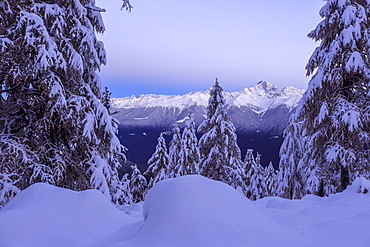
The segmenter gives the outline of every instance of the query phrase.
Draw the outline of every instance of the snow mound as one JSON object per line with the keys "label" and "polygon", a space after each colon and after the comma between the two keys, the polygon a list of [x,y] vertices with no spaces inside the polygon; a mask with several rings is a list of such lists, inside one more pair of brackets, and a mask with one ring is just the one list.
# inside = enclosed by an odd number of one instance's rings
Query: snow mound
{"label": "snow mound", "polygon": [[64,246],[72,247],[89,246],[99,240],[104,238],[122,226],[122,223],[128,223],[133,221],[133,219],[115,208],[105,197],[102,193],[96,190],[89,190],[81,192],[77,192],[57,187],[42,183],[38,183],[31,186],[19,194],[0,211],[0,246],[8,247],[19,246]]}
{"label": "snow mound", "polygon": [[370,181],[362,177],[358,178],[357,177],[351,186],[350,184],[344,192],[345,193],[358,193],[367,194],[370,190]]}
{"label": "snow mound", "polygon": [[370,181],[363,178],[357,178],[345,191],[325,197],[320,197],[312,195],[306,195],[302,200],[290,200],[274,197],[264,198],[255,202],[254,205],[273,219],[278,223],[300,234],[305,237],[298,246],[331,246],[335,247],[342,246],[370,246],[370,236],[368,232],[370,228],[370,193],[364,193],[370,189]]}
{"label": "snow mound", "polygon": [[200,246],[204,247],[209,246],[247,246],[278,246],[297,246],[292,243],[295,241],[294,232],[286,229],[269,218],[254,206],[252,202],[239,192],[228,185],[199,176],[194,175],[161,181],[154,186],[148,193],[144,206],[144,224],[136,236],[128,242],[118,244],[115,246],[163,246]]}
{"label": "snow mound", "polygon": [[19,194],[0,211],[0,247],[32,246],[77,247],[165,247],[200,246],[204,247],[243,246],[300,246],[304,247],[329,246],[369,246],[370,240],[370,192],[370,181],[359,177],[344,192],[324,197],[309,195],[300,200],[291,200],[275,197],[271,197],[252,202],[228,185],[196,175],[161,181],[150,190],[144,203],[121,206],[121,211],[111,205],[102,193],[96,190],[77,192],[41,183],[33,185]]}

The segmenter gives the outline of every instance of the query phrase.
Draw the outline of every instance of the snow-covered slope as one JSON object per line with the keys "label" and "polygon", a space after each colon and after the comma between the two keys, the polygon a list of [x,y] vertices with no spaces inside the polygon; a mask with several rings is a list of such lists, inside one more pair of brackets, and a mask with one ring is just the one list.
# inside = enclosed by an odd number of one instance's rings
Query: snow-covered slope
{"label": "snow-covered slope", "polygon": [[122,227],[122,222],[129,223],[134,221],[131,217],[114,208],[112,205],[100,191],[96,190],[88,190],[81,192],[77,192],[42,183],[37,183],[24,190],[9,202],[4,208],[0,210],[0,247],[30,246],[34,247],[49,246],[60,247],[65,246],[74,247],[89,246],[118,230]]}
{"label": "snow-covered slope", "polygon": [[[281,129],[285,126],[286,122],[289,117],[291,112],[297,105],[302,96],[304,90],[300,90],[293,87],[288,87],[281,89],[265,81],[261,81],[255,86],[247,88],[238,92],[225,92],[224,95],[229,113],[234,124],[237,128],[247,130],[262,130],[274,128]],[[133,96],[124,98],[112,98],[112,105],[120,111],[116,116],[123,126],[170,126],[176,123],[181,124],[182,120],[188,115],[191,110],[194,114],[196,124],[199,124],[204,118],[209,96],[208,92],[197,91],[182,95],[174,95],[170,96],[164,95],[142,95],[138,97]],[[277,121],[272,121],[264,126],[265,118],[265,114],[271,121],[271,116],[276,112]]]}
{"label": "snow-covered slope", "polygon": [[370,182],[364,179],[358,179],[344,192],[322,198],[310,195],[300,200],[290,200],[274,197],[264,198],[253,203],[242,194],[228,185],[199,176],[185,176],[159,182],[150,190],[144,203],[122,207],[122,211],[117,210],[100,192],[92,190],[81,192],[76,192],[44,184],[35,184],[19,194],[0,211],[0,246],[5,247],[25,246],[82,247],[92,246],[97,247],[146,247],[150,246],[173,247],[203,246],[201,247],[228,246],[239,247],[246,246],[297,246],[306,247],[327,246],[332,247],[369,246],[370,236],[368,232],[370,228]]}

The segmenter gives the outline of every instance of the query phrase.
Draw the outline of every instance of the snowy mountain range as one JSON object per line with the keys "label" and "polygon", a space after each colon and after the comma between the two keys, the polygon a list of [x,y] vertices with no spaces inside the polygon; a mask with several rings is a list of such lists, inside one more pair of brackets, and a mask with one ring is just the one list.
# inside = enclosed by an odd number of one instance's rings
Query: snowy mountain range
{"label": "snowy mountain range", "polygon": [[[286,87],[281,89],[265,81],[261,81],[255,86],[247,88],[237,92],[224,92],[228,112],[231,119],[238,131],[257,132],[262,131],[280,134],[285,127],[288,120],[293,110],[297,105],[304,91],[293,87]],[[112,106],[120,112],[115,116],[124,127],[155,127],[168,128],[182,124],[190,112],[194,113],[194,118],[197,126],[205,119],[209,96],[209,92],[198,91],[189,93],[184,95],[142,95],[138,97],[134,96],[123,98],[112,98]]]}

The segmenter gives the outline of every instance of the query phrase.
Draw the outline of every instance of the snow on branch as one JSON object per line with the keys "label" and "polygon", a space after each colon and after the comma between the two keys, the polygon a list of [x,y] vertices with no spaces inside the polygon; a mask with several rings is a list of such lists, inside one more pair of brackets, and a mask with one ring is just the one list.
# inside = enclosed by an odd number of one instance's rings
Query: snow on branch
{"label": "snow on branch", "polygon": [[345,66],[347,72],[361,72],[365,66],[365,65],[360,53],[358,52],[353,52],[347,62]]}
{"label": "snow on branch", "polygon": [[123,0],[123,4],[122,5],[121,10],[124,9],[128,10],[130,13],[133,7],[131,6],[133,5],[131,5],[129,0]]}

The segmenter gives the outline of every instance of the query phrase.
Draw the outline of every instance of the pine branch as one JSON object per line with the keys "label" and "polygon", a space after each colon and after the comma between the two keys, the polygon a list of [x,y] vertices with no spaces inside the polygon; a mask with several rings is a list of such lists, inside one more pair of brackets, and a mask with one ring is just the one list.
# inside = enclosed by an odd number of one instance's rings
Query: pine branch
{"label": "pine branch", "polygon": [[85,8],[91,10],[92,11],[96,11],[101,13],[105,13],[106,11],[106,9],[99,8],[95,6],[94,5],[95,8],[90,7],[86,6],[85,7]]}

